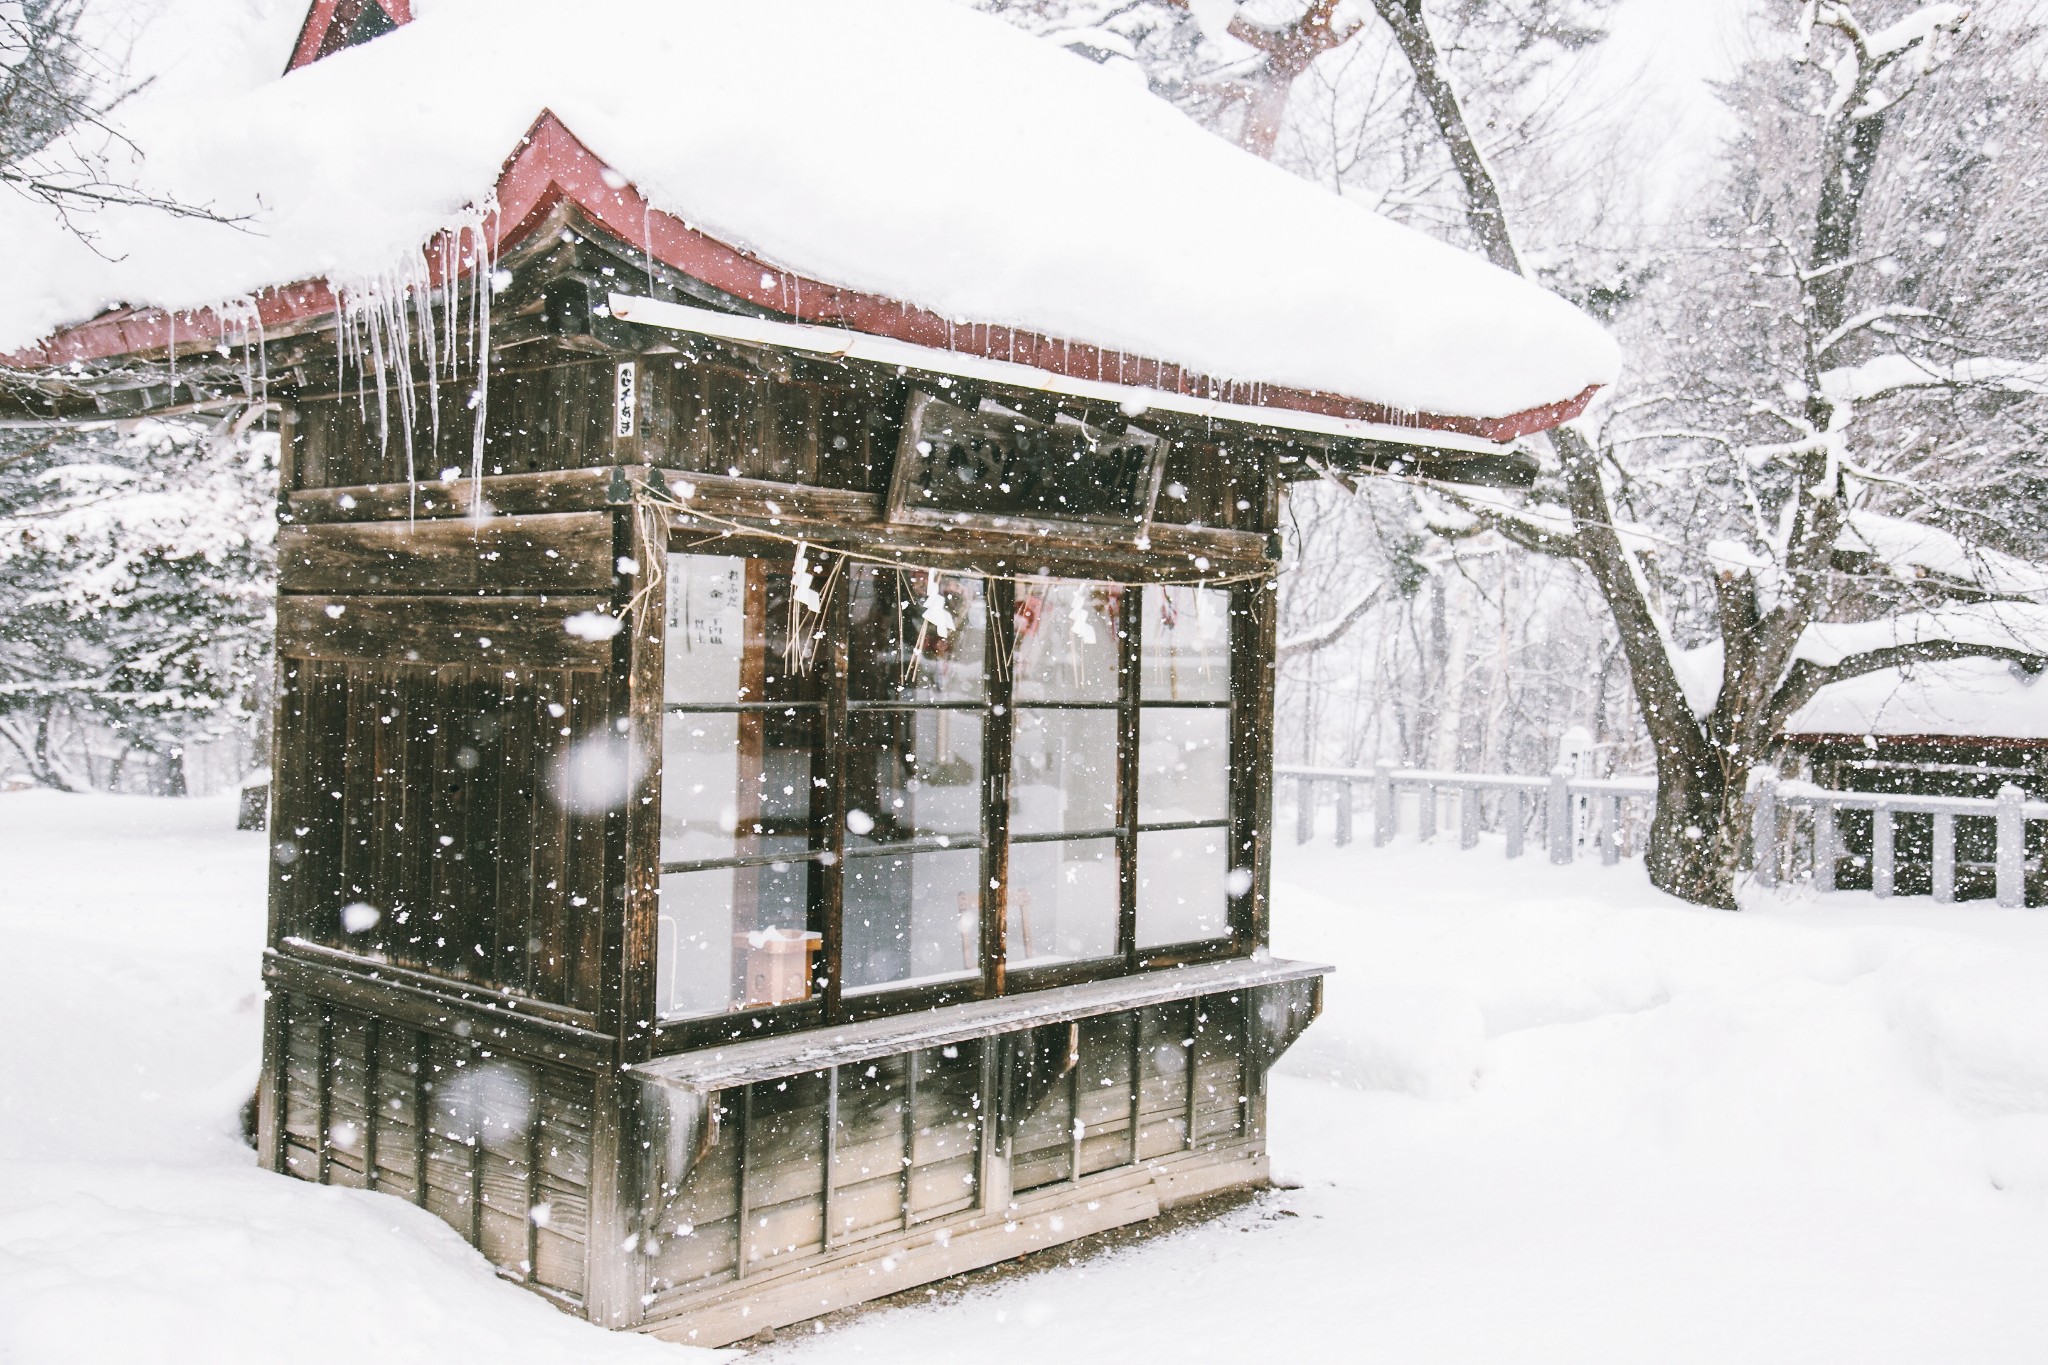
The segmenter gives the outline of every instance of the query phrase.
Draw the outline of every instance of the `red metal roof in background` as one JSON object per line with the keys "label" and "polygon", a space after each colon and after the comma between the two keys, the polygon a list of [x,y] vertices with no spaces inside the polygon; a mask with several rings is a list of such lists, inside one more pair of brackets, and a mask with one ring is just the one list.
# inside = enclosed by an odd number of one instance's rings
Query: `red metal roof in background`
{"label": "red metal roof in background", "polygon": [[367,10],[379,10],[392,28],[411,22],[410,0],[315,0],[303,23],[290,60],[284,70],[290,72],[353,45],[354,35]]}

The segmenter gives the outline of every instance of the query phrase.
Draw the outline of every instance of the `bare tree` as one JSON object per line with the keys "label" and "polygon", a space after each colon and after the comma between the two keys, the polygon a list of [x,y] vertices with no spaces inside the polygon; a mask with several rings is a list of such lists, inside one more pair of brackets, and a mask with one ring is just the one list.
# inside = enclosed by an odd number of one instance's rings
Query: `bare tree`
{"label": "bare tree", "polygon": [[[1872,31],[1849,3],[1807,4],[1792,27],[1799,55],[1771,75],[1789,83],[1773,112],[1800,122],[1801,156],[1772,155],[1735,168],[1751,177],[1745,228],[1720,243],[1760,298],[1741,321],[1754,352],[1732,372],[1639,406],[1653,418],[1720,417],[1701,430],[1627,431],[1607,422],[1600,441],[1574,426],[1552,432],[1554,506],[1467,501],[1437,526],[1448,534],[1488,527],[1535,552],[1574,559],[1589,571],[1617,625],[1638,706],[1655,743],[1660,796],[1647,859],[1654,884],[1696,902],[1733,907],[1746,778],[1791,712],[1827,683],[1920,660],[1991,654],[2038,663],[2043,645],[2032,610],[1930,605],[1891,595],[1891,612],[1852,630],[1830,628],[1853,593],[1840,567],[1859,512],[1894,483],[1873,410],[1913,392],[2042,394],[2041,366],[1970,347],[1968,326],[1900,297],[1896,272],[1878,268],[1893,253],[1866,232],[1883,190],[1888,133],[1966,38],[1967,15],[1958,5],[1926,5]],[[1654,495],[1624,457],[1647,441],[1668,454],[1706,450],[1732,471],[1722,484],[1743,513],[1738,534],[1711,542],[1698,564],[1672,565],[1635,511]],[[1375,0],[1413,66],[1444,140],[1453,146],[1475,237],[1496,265],[1523,272],[1498,185],[1474,146],[1419,0]],[[1688,698],[1687,666],[1660,594],[1660,583],[1686,567],[1706,570],[1719,677]]]}
{"label": "bare tree", "polygon": [[49,206],[82,238],[91,240],[90,212],[113,206],[132,206],[224,223],[238,221],[211,209],[137,187],[116,172],[117,152],[135,153],[136,146],[112,119],[115,110],[142,87],[128,82],[80,34],[85,0],[0,0],[0,183]]}

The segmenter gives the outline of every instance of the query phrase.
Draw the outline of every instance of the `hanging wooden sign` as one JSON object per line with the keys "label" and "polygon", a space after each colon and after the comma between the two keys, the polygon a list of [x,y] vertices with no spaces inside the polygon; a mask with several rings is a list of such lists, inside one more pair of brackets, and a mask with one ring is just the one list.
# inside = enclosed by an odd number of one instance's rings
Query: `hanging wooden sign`
{"label": "hanging wooden sign", "polygon": [[890,520],[946,524],[1026,519],[1094,522],[1143,527],[1149,523],[1164,471],[1167,442],[1161,438],[1133,428],[1113,435],[1068,419],[1046,424],[994,405],[964,407],[919,390],[911,398],[890,489],[888,512]]}

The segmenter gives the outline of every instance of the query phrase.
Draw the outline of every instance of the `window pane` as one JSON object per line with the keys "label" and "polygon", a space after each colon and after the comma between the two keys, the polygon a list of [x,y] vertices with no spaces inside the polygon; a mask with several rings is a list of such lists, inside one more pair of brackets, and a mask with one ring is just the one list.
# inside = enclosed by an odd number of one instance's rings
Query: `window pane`
{"label": "window pane", "polygon": [[663,1018],[707,1015],[808,999],[811,993],[811,962],[820,938],[807,924],[811,867],[807,861],[666,875],[661,878],[657,952],[657,1008]]}
{"label": "window pane", "polygon": [[1118,694],[1120,588],[1113,585],[1074,580],[1028,579],[1017,582],[1015,609],[1014,695],[1018,701],[1116,701]]}
{"label": "window pane", "polygon": [[1137,945],[1143,947],[1222,938],[1228,934],[1227,832],[1221,828],[1143,833],[1138,836]]}
{"label": "window pane", "polygon": [[1144,613],[1141,655],[1142,699],[1164,701],[1223,701],[1229,698],[1229,593],[1222,589],[1154,585],[1144,588]]}
{"label": "window pane", "polygon": [[973,976],[979,974],[981,855],[978,849],[850,857],[844,866],[844,991],[853,992],[890,986],[899,987]]}
{"label": "window pane", "polygon": [[859,565],[850,571],[849,697],[857,701],[980,702],[984,697],[984,667],[987,614],[981,578]]}
{"label": "window pane", "polygon": [[858,711],[849,717],[847,795],[848,842],[857,847],[892,844],[930,836],[979,837],[981,825],[983,719],[979,712],[921,709]]}
{"label": "window pane", "polygon": [[1007,896],[1007,963],[1012,969],[1061,961],[1108,957],[1116,952],[1119,911],[1117,844],[1113,839],[1014,844],[1010,851]]}
{"label": "window pane", "polygon": [[1066,711],[1020,707],[1015,714],[1011,786],[1010,828],[1013,835],[1097,831],[1115,827],[1117,821],[1118,717],[1114,711]]}
{"label": "window pane", "polygon": [[773,565],[765,560],[713,555],[673,554],[668,557],[668,608],[665,657],[667,702],[718,705],[816,699],[819,670],[795,668],[789,641],[791,584],[786,565]]}
{"label": "window pane", "polygon": [[1140,713],[1139,822],[1164,823],[1226,818],[1228,789],[1228,710],[1222,709],[1145,708]]}
{"label": "window pane", "polygon": [[[668,862],[741,856],[787,848],[799,851],[808,848],[814,738],[818,723],[815,711],[795,708],[793,714],[782,711],[732,713],[672,712],[665,718],[662,795],[662,858]],[[791,836],[779,845],[763,841],[777,835]]]}

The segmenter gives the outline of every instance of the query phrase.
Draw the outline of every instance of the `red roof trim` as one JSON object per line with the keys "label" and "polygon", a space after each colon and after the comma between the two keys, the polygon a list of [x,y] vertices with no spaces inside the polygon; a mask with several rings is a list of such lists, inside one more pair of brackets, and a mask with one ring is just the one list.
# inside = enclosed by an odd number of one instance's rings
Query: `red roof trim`
{"label": "red roof trim", "polygon": [[[544,112],[508,159],[497,182],[496,250],[503,252],[529,235],[558,203],[571,202],[618,240],[724,292],[798,321],[834,325],[963,354],[1026,364],[1049,372],[1243,404],[1289,409],[1382,424],[1454,433],[1504,442],[1558,425],[1584,411],[1598,385],[1558,402],[1493,419],[1411,412],[1332,393],[1218,379],[1157,360],[995,324],[955,324],[926,309],[801,277],[706,235],[652,205],[576,138],[552,112]],[[228,325],[213,309],[189,311],[121,310],[61,331],[42,343],[0,359],[17,368],[61,365],[168,347],[175,335],[216,339]],[[335,297],[325,282],[309,281],[263,291],[254,302],[265,329],[277,330],[334,311]],[[430,248],[426,260],[437,263],[443,253]]]}
{"label": "red roof trim", "polygon": [[376,4],[397,26],[411,22],[410,0],[315,0],[303,23],[290,60],[285,69],[287,73],[312,63],[338,50],[329,40],[344,37],[360,17],[365,4]]}

